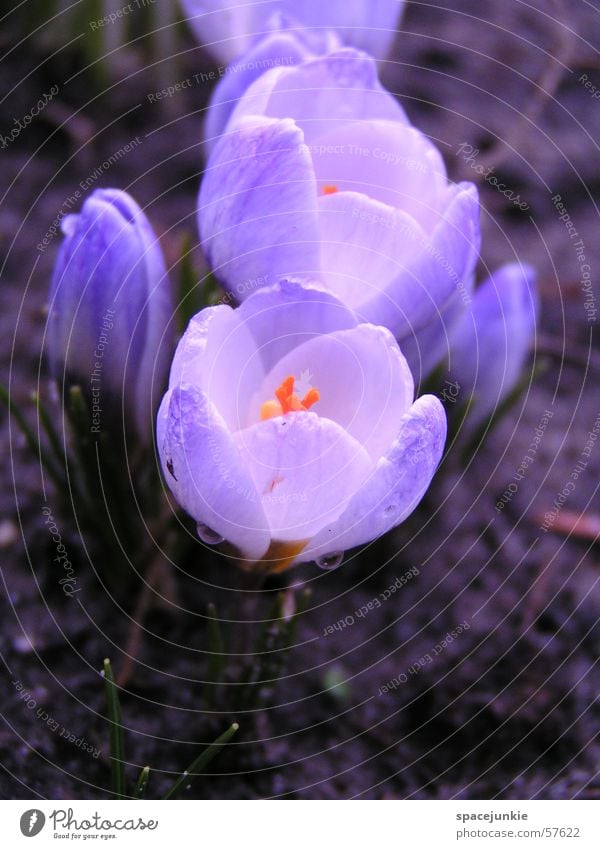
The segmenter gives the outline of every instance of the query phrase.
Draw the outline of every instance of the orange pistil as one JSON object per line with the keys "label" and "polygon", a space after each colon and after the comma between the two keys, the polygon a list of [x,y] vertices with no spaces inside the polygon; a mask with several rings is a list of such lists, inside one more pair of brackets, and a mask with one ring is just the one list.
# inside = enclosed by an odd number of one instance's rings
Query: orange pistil
{"label": "orange pistil", "polygon": [[265,420],[292,412],[308,411],[310,407],[320,399],[320,395],[317,389],[311,388],[301,400],[294,391],[294,386],[295,380],[294,376],[289,376],[284,379],[279,387],[275,391],[276,398],[268,401],[263,404],[261,408],[261,420]]}
{"label": "orange pistil", "polygon": [[334,194],[338,192],[338,188],[336,185],[330,184],[326,184],[325,186],[324,184],[322,191],[324,195],[330,195]]}

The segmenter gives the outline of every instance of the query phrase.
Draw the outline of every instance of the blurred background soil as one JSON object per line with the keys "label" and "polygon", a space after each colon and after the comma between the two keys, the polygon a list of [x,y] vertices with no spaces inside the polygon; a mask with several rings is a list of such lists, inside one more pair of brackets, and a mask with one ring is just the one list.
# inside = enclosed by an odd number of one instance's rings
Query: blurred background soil
{"label": "blurred background soil", "polygon": [[[452,179],[476,179],[481,190],[483,238],[480,274],[516,257],[539,269],[543,307],[535,354],[538,376],[465,467],[457,449],[445,460],[426,499],[410,522],[359,552],[348,553],[342,569],[321,573],[313,563],[265,585],[266,597],[290,580],[313,589],[285,669],[267,700],[268,708],[234,714],[241,726],[234,743],[186,793],[193,798],[595,798],[600,795],[599,692],[600,598],[598,549],[600,445],[584,450],[600,411],[598,334],[583,292],[575,248],[551,198],[559,193],[585,247],[597,300],[600,253],[597,206],[600,183],[600,7],[595,1],[450,0],[409,3],[392,57],[381,73],[413,119],[442,149]],[[176,80],[219,67],[180,27],[169,48],[175,60],[155,55],[141,36],[112,56],[107,68],[88,67],[89,26],[80,26],[78,39],[47,25],[18,46],[23,21],[12,14],[3,25],[0,131],[5,137],[45,91],[58,84],[58,95],[2,152],[0,350],[14,398],[24,405],[46,371],[40,359],[48,283],[59,239],[42,252],[35,248],[78,185],[115,186],[129,190],[146,210],[176,271],[186,233],[195,241],[195,201],[203,164],[202,121],[210,85],[192,86],[159,103],[147,96]],[[101,667],[107,655],[119,669],[142,579],[136,578],[127,593],[108,593],[67,515],[55,517],[76,569],[78,596],[66,598],[41,510],[57,502],[49,483],[44,500],[39,466],[2,410],[1,442],[0,601],[0,797],[106,798],[109,788],[108,736]],[[146,763],[153,768],[150,796],[156,793],[235,717],[203,710],[207,603],[226,609],[237,579],[234,568],[198,543],[192,556],[174,570],[179,605],[154,606],[147,615],[138,664],[121,697],[131,778]],[[479,151],[474,161],[493,171],[529,208],[523,211],[480,177],[459,148],[466,143]],[[516,475],[546,411],[551,413],[532,462],[501,511],[494,507]],[[574,482],[548,533],[539,527],[570,479]],[[367,604],[404,576],[406,583],[376,610]],[[44,4],[28,2],[28,24],[45,21]],[[136,139],[141,140],[104,172],[102,163]]]}

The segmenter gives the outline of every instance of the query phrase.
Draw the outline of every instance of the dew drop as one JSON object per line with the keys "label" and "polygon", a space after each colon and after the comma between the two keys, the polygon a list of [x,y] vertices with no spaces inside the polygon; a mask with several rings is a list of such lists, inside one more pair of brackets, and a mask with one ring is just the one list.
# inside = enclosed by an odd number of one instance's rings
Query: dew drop
{"label": "dew drop", "polygon": [[216,545],[224,541],[224,537],[219,534],[204,524],[199,523],[197,526],[197,532],[201,541],[208,545]]}
{"label": "dew drop", "polygon": [[317,559],[316,562],[318,567],[323,570],[328,571],[333,570],[340,566],[344,557],[344,552],[337,552]]}

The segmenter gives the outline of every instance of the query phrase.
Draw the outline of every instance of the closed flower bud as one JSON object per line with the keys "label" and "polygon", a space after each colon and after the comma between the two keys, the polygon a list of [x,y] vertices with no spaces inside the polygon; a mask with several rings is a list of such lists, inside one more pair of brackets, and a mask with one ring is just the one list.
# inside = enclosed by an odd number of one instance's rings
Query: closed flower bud
{"label": "closed flower bud", "polygon": [[159,243],[144,213],[126,192],[112,189],[94,191],[80,212],[64,219],[62,227],[65,237],[57,258],[51,285],[47,336],[51,370],[61,385],[79,384],[90,407],[92,433],[100,433],[103,423],[113,425],[120,420],[123,406],[127,419],[133,423],[139,436],[148,440],[152,431],[153,411],[166,378],[172,346],[171,314],[172,308],[168,277]]}

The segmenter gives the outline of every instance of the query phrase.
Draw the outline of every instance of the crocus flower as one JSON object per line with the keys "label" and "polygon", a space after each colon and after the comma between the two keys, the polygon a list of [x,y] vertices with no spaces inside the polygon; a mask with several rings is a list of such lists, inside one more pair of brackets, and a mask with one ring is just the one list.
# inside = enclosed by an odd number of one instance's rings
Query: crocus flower
{"label": "crocus flower", "polygon": [[331,294],[311,285],[284,281],[259,289],[236,310],[223,304],[200,312],[191,321],[177,349],[172,366],[169,387],[158,413],[157,440],[164,476],[178,503],[197,521],[199,537],[208,542],[227,540],[246,567],[278,571],[298,562],[315,560],[325,567],[338,564],[343,551],[371,540],[405,520],[423,496],[439,462],[445,441],[446,423],[442,406],[434,396],[423,396],[413,403],[414,386],[410,371],[392,335],[384,328],[358,323],[354,314]]}
{"label": "crocus flower", "polygon": [[469,427],[475,427],[489,418],[518,383],[535,334],[538,305],[535,272],[530,266],[513,263],[501,267],[477,288],[471,304],[451,326],[449,332],[449,373],[459,386],[461,400],[470,400]]}
{"label": "crocus flower", "polygon": [[479,248],[479,211],[477,191],[472,183],[450,184],[439,152],[426,137],[411,125],[396,99],[379,85],[374,60],[357,50],[345,49],[293,66],[267,71],[243,94],[209,160],[199,197],[199,228],[204,251],[213,270],[228,290],[243,299],[248,290],[247,279],[274,280],[289,276],[317,280],[359,314],[362,320],[388,327],[400,341],[421,329],[457,295],[467,300]]}
{"label": "crocus flower", "polygon": [[252,83],[268,70],[278,66],[291,66],[330,52],[341,47],[340,39],[331,30],[315,31],[295,26],[283,16],[275,15],[269,22],[269,32],[249,49],[239,62],[235,62],[228,67],[219,69],[220,79],[212,93],[206,115],[204,136],[209,151],[223,132],[238,101]]}
{"label": "crocus flower", "polygon": [[92,432],[100,433],[101,421],[121,411],[116,399],[121,399],[140,436],[148,438],[152,431],[153,412],[166,379],[171,351],[169,325],[172,309],[168,278],[160,246],[144,213],[127,193],[112,188],[93,191],[80,213],[67,216],[61,224],[65,237],[58,255],[51,284],[48,342],[52,370],[59,382],[79,383],[91,406]]}
{"label": "crocus flower", "polygon": [[264,34],[273,13],[282,13],[295,19],[299,25],[316,30],[328,29],[337,31],[345,43],[365,49],[381,59],[388,54],[404,4],[404,0],[243,0],[180,0],[188,21],[199,39],[218,58],[226,62],[230,62],[249,50],[257,38]]}

